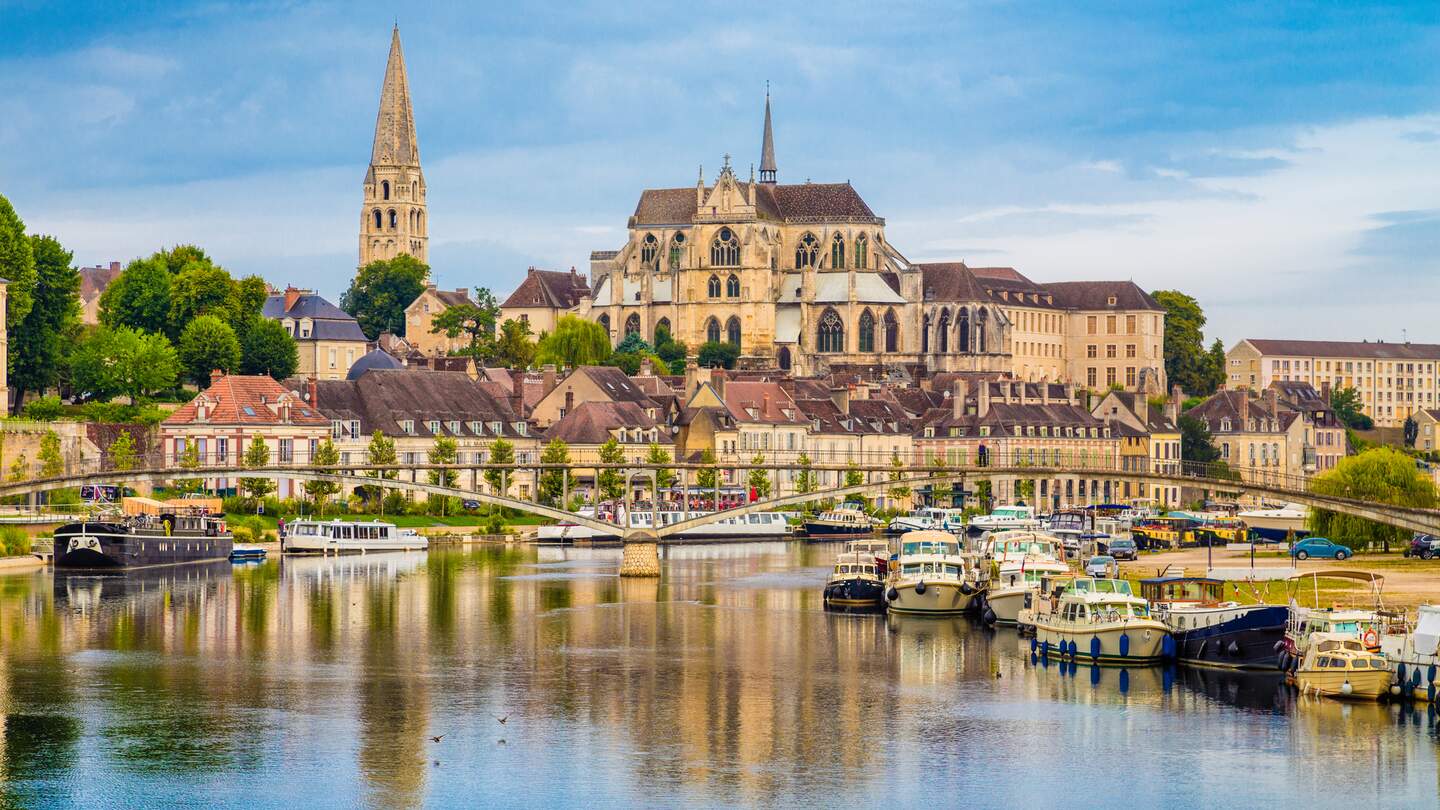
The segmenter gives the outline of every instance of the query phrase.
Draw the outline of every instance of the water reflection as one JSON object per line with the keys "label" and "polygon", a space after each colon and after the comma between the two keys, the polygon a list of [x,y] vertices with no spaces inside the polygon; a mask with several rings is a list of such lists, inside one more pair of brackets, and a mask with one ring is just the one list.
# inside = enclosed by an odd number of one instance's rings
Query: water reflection
{"label": "water reflection", "polygon": [[984,795],[986,804],[1049,804],[1059,794],[1084,807],[1113,798],[1115,771],[1094,762],[1124,763],[1127,802],[1181,807],[1285,802],[1332,806],[1348,795],[1385,795],[1389,804],[1433,803],[1437,776],[1433,711],[1298,698],[1273,675],[1153,667],[1127,670],[1041,662],[1012,630],[989,630],[963,620],[824,612],[820,594],[835,548],[770,542],[663,547],[665,575],[660,581],[616,578],[619,548],[491,546],[421,553],[273,560],[247,567],[191,566],[112,577],[0,576],[0,806],[42,803],[137,804],[204,796],[210,804],[404,807],[425,804],[603,805],[860,803],[933,804],[939,795],[916,786],[944,784],[946,796]]}

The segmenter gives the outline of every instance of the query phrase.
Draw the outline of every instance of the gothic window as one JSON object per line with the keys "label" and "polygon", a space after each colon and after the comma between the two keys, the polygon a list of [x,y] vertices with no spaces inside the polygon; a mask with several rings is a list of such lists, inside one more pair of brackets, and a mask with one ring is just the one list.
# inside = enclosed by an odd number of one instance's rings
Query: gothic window
{"label": "gothic window", "polygon": [[411,198],[414,199],[418,199],[418,181],[412,181]]}
{"label": "gothic window", "polygon": [[930,316],[927,312],[922,319],[922,326],[921,337],[922,345],[921,349],[923,354],[929,352],[930,340],[930,326],[931,320]]}
{"label": "gothic window", "polygon": [[937,352],[943,354],[949,352],[950,330],[951,321],[948,309],[943,309],[938,320],[936,338]]}
{"label": "gothic window", "polygon": [[727,341],[738,348],[741,344],[741,325],[738,317],[733,316],[727,321],[726,328],[726,335]]}
{"label": "gothic window", "polygon": [[958,325],[958,349],[960,353],[970,353],[971,349],[971,337],[970,320],[968,308],[961,308],[959,312]]}
{"label": "gothic window", "polygon": [[721,282],[717,275],[711,275],[708,281],[707,288],[708,296],[714,298],[720,297],[721,293]]}
{"label": "gothic window", "polygon": [[837,313],[832,309],[827,309],[821,318],[817,330],[817,351],[824,353],[839,353],[845,350],[844,328],[843,323]]}
{"label": "gothic window", "polygon": [[377,230],[383,227],[382,212],[378,208],[373,210],[373,216],[374,226]]}
{"label": "gothic window", "polygon": [[415,217],[416,233],[423,233],[423,218],[424,214],[420,211],[415,211]]}
{"label": "gothic window", "polygon": [[807,232],[802,237],[796,249],[795,267],[799,269],[816,267],[818,260],[819,242],[812,234]]}
{"label": "gothic window", "polygon": [[388,180],[386,181],[382,181],[382,198],[386,200],[390,200],[390,184]]}
{"label": "gothic window", "polygon": [[611,328],[609,314],[603,314],[597,319],[597,323],[599,323],[605,331],[607,338],[609,337]]}
{"label": "gothic window", "polygon": [[898,320],[893,309],[891,309],[886,312],[884,319],[884,351],[893,353],[899,351],[898,330]]}
{"label": "gothic window", "polygon": [[862,233],[856,238],[854,264],[856,269],[868,269],[868,239],[866,235]]}
{"label": "gothic window", "polygon": [[719,343],[721,334],[720,325],[716,318],[710,317],[706,324],[706,342]]}
{"label": "gothic window", "polygon": [[845,243],[841,234],[837,232],[832,239],[831,260],[831,267],[837,269],[843,269],[845,266]]}
{"label": "gothic window", "polygon": [[777,354],[779,368],[784,371],[790,370],[791,366],[791,355],[788,347],[782,347]]}
{"label": "gothic window", "polygon": [[658,263],[659,247],[658,241],[653,234],[646,234],[642,242],[640,254],[640,262],[642,267],[646,269],[657,270],[659,269]]}
{"label": "gothic window", "polygon": [[868,353],[875,351],[875,321],[870,310],[866,309],[860,316],[858,324],[858,352]]}
{"label": "gothic window", "polygon": [[987,353],[987,336],[988,310],[983,307],[979,309],[977,317],[977,351],[982,354]]}
{"label": "gothic window", "polygon": [[626,336],[633,334],[639,335],[641,329],[639,313],[633,313],[626,318],[624,330]]}
{"label": "gothic window", "polygon": [[740,297],[740,282],[737,275],[731,274],[726,281],[726,297],[736,298]]}
{"label": "gothic window", "polygon": [[669,266],[671,270],[677,270],[680,268],[685,238],[683,233],[675,233],[670,244],[669,255]]}
{"label": "gothic window", "polygon": [[663,317],[656,323],[654,337],[654,344],[658,347],[661,342],[661,334],[662,328],[666,335],[673,335],[671,324],[668,318]]}
{"label": "gothic window", "polygon": [[739,240],[730,228],[721,228],[712,242],[711,263],[716,266],[739,266]]}
{"label": "gothic window", "polygon": [[398,215],[395,209],[389,209],[388,214],[389,228],[393,230],[398,227]]}

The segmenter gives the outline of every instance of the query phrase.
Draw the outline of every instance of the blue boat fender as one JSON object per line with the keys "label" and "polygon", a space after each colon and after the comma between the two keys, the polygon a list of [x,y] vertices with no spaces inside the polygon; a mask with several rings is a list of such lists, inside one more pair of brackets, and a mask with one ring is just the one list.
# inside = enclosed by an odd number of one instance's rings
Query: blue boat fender
{"label": "blue boat fender", "polygon": [[1050,646],[1048,640],[1039,644],[1041,656],[1048,659],[1049,651]]}
{"label": "blue boat fender", "polygon": [[1070,657],[1073,664],[1078,654],[1078,643],[1072,640],[1069,644]]}
{"label": "blue boat fender", "polygon": [[1240,651],[1240,648],[1237,641],[1232,640],[1226,649],[1229,656],[1234,657],[1238,655]]}
{"label": "blue boat fender", "polygon": [[1411,672],[1411,685],[1413,689],[1418,689],[1421,683],[1421,674],[1418,667]]}
{"label": "blue boat fender", "polygon": [[1173,637],[1167,634],[1162,641],[1162,654],[1167,658],[1174,658],[1176,653],[1176,643]]}
{"label": "blue boat fender", "polygon": [[889,590],[887,594],[888,601],[893,602],[897,601],[899,596],[898,591],[893,585]]}
{"label": "blue boat fender", "polygon": [[1407,682],[1408,678],[1407,668],[1405,663],[1401,662],[1397,664],[1396,677],[1397,682],[1403,685]]}
{"label": "blue boat fender", "polygon": [[962,583],[959,589],[962,595],[969,596],[974,593],[974,589],[967,583]]}
{"label": "blue boat fender", "polygon": [[1097,660],[1100,656],[1102,646],[1098,636],[1092,636],[1090,644],[1090,653],[1092,660]]}
{"label": "blue boat fender", "polygon": [[1432,683],[1436,682],[1437,671],[1437,667],[1435,664],[1431,664],[1427,671],[1428,681]]}
{"label": "blue boat fender", "polygon": [[1038,645],[1037,641],[1033,636],[1030,640],[1030,650],[1033,654],[1035,652]]}
{"label": "blue boat fender", "polygon": [[915,586],[914,590],[917,595],[923,595],[926,590],[926,586],[923,580],[920,580]]}
{"label": "blue boat fender", "polygon": [[1119,639],[1119,653],[1121,657],[1128,657],[1130,645],[1130,641],[1128,633],[1123,632]]}

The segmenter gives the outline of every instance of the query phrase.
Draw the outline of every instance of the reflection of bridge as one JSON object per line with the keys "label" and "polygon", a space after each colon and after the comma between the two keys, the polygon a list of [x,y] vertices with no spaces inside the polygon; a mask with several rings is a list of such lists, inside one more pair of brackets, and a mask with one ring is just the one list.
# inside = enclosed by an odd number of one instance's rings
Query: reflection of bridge
{"label": "reflection of bridge", "polygon": [[[530,464],[493,465],[424,463],[328,467],[296,462],[250,468],[228,461],[183,468],[158,457],[121,471],[94,464],[72,464],[60,474],[0,483],[0,497],[13,497],[87,485],[157,484],[183,479],[220,480],[247,478],[299,481],[324,481],[338,484],[342,493],[363,486],[466,499],[581,525],[601,533],[622,536],[627,543],[651,543],[721,518],[850,496],[878,496],[902,488],[912,490],[946,485],[963,488],[967,482],[1003,478],[1033,481],[1090,480],[1092,491],[1079,486],[1080,504],[1118,501],[1121,483],[1173,485],[1210,493],[1247,493],[1264,498],[1349,514],[1409,530],[1440,534],[1440,510],[1398,506],[1378,501],[1341,497],[1318,492],[1312,479],[1281,475],[1266,469],[1250,469],[1186,462],[1169,462],[1157,470],[1118,469],[1101,465],[913,466],[898,470],[889,464],[858,465],[773,463],[670,464],[666,465],[585,463],[580,465]],[[671,488],[686,505],[694,498],[711,498],[719,504],[725,481],[743,482],[756,469],[765,471],[770,481],[795,480],[799,472],[829,473],[837,480],[858,472],[863,483],[809,492],[790,491],[729,509],[690,516],[660,528],[635,529],[565,510],[573,491],[594,504],[599,495],[592,483],[607,471],[618,472],[625,485],[625,514],[632,512],[634,491],[650,489],[657,474],[674,479]],[[554,503],[542,502],[538,482],[546,475],[560,480]],[[427,483],[431,473],[453,473],[457,486]],[[703,488],[696,483],[702,471],[714,471],[715,486]],[[488,485],[486,475],[498,478],[499,486]],[[1104,483],[1103,492],[1092,489],[1096,481]],[[509,494],[518,488],[525,498]]]}

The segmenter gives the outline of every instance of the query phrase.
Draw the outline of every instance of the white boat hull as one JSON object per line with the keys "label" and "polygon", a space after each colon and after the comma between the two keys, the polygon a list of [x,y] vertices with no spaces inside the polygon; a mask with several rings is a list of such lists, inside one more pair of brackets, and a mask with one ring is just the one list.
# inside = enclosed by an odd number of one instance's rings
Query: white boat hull
{"label": "white boat hull", "polygon": [[1035,592],[1032,587],[1012,587],[1008,588],[994,588],[987,592],[986,598],[987,604],[995,616],[994,623],[1010,625],[1018,624],[1020,612],[1024,607],[1026,595]]}
{"label": "white boat hull", "polygon": [[[1072,660],[1077,663],[1108,665],[1149,664],[1160,662],[1164,655],[1164,639],[1169,636],[1165,625],[1152,619],[1136,618],[1096,624],[1079,624],[1037,619],[1035,626],[1035,639],[1037,650],[1054,659]],[[1073,659],[1068,650],[1071,643],[1076,644]],[[1093,641],[1099,639],[1098,649],[1093,646]],[[1122,644],[1122,637],[1128,637],[1128,643]]]}
{"label": "white boat hull", "polygon": [[428,549],[428,540],[422,536],[411,536],[382,540],[338,540],[322,537],[288,538],[284,548],[286,554],[354,554],[393,551],[411,551]]}
{"label": "white boat hull", "polygon": [[[899,613],[937,615],[956,615],[965,612],[979,593],[970,586],[951,580],[907,580],[891,583],[886,589],[885,594],[887,610]],[[962,586],[971,593],[966,594]]]}

